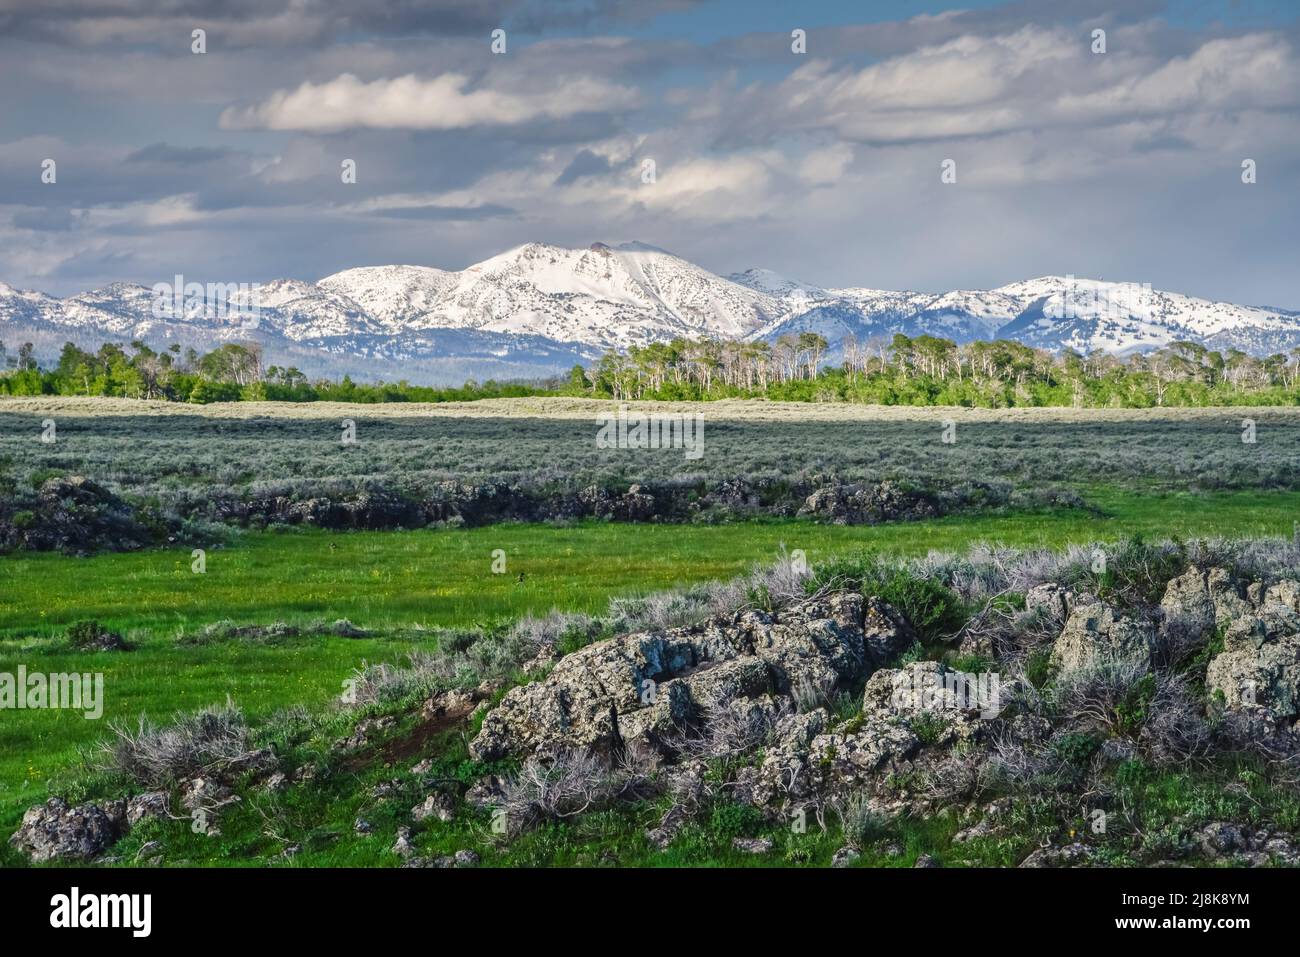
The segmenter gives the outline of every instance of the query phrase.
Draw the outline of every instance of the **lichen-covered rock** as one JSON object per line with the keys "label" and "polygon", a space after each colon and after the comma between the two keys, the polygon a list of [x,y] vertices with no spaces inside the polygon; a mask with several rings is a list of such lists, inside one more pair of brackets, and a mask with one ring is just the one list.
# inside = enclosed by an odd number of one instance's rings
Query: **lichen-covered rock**
{"label": "lichen-covered rock", "polygon": [[1052,649],[1050,661],[1064,673],[1107,665],[1141,665],[1149,663],[1153,649],[1154,633],[1146,623],[1130,617],[1118,616],[1110,606],[1100,602],[1075,605]]}
{"label": "lichen-covered rock", "polygon": [[845,868],[853,866],[860,856],[860,852],[854,848],[849,846],[845,846],[838,849],[833,855],[831,865],[834,868]]}
{"label": "lichen-covered rock", "polygon": [[[1190,645],[1207,640],[1216,628],[1226,628],[1233,622],[1253,615],[1262,595],[1258,582],[1248,587],[1246,598],[1227,569],[1217,567],[1206,569],[1194,567],[1169,582],[1161,602],[1164,636]],[[1278,595],[1290,593],[1279,590]],[[1255,593],[1254,601],[1249,595]]]}
{"label": "lichen-covered rock", "polygon": [[911,662],[899,669],[883,669],[874,673],[864,688],[863,713],[885,716],[895,715],[914,716],[920,713],[946,715],[955,719],[996,718],[1001,710],[1001,679],[999,674],[973,674],[955,670],[938,661]]}
{"label": "lichen-covered rock", "polygon": [[1230,822],[1219,821],[1205,825],[1192,836],[1197,851],[1202,855],[1213,860],[1226,860],[1235,864],[1244,864],[1255,867],[1272,865],[1295,866],[1300,860],[1300,853],[1291,839],[1285,835],[1275,834],[1263,829],[1256,830]]}
{"label": "lichen-covered rock", "polygon": [[1075,866],[1087,866],[1095,855],[1093,849],[1087,845],[1077,842],[1058,848],[1054,847],[1040,848],[1026,857],[1019,866],[1023,868],[1053,868]]}
{"label": "lichen-covered rock", "polygon": [[542,749],[576,748],[610,756],[620,747],[619,716],[650,708],[655,714],[638,720],[653,723],[678,701],[677,692],[665,692],[665,702],[660,704],[660,686],[706,663],[736,657],[738,650],[728,643],[699,640],[684,629],[671,632],[636,634],[596,643],[563,658],[544,680],[510,690],[500,704],[486,715],[480,733],[470,745],[471,755],[482,761],[511,755],[520,756]]}
{"label": "lichen-covered rock", "polygon": [[125,827],[126,805],[123,801],[108,802],[105,806],[89,803],[73,807],[58,797],[52,797],[45,804],[32,807],[25,814],[19,827],[10,838],[10,844],[35,862],[58,861],[89,861],[100,854],[118,840]]}
{"label": "lichen-covered rock", "polygon": [[465,795],[465,802],[472,807],[481,808],[492,808],[500,805],[505,798],[504,783],[501,778],[496,775],[488,775],[482,778],[469,788]]}
{"label": "lichen-covered rock", "polygon": [[689,687],[683,680],[676,679],[656,688],[653,702],[645,707],[616,716],[616,728],[619,744],[628,752],[644,760],[651,760],[669,747],[671,741],[689,722],[695,711]]}
{"label": "lichen-covered rock", "polygon": [[[807,601],[773,614],[755,610],[695,627],[629,635],[593,644],[563,658],[543,680],[512,690],[484,719],[481,732],[470,745],[471,755],[480,760],[580,748],[609,758],[629,748],[646,753],[664,752],[676,734],[698,723],[710,709],[725,708],[758,714],[751,705],[735,705],[740,701],[758,701],[774,693],[786,697],[804,687],[826,694],[860,679],[867,669],[863,630],[864,602],[859,594],[843,593],[824,599]],[[902,628],[877,605],[878,630]],[[766,714],[772,703],[758,706]]]}
{"label": "lichen-covered rock", "polygon": [[753,653],[772,666],[776,689],[787,694],[804,687],[828,694],[843,682],[854,680],[864,672],[866,664],[862,624],[864,608],[863,597],[854,593],[841,593],[823,601],[809,602],[780,614],[772,624],[751,629],[747,636],[752,644]]}
{"label": "lichen-covered rock", "polygon": [[149,818],[165,818],[169,816],[168,801],[168,794],[163,791],[155,791],[133,796],[127,801],[125,812],[125,823],[128,828],[133,827],[143,820]]}
{"label": "lichen-covered rock", "polygon": [[901,615],[880,598],[870,597],[864,600],[863,615],[864,650],[867,663],[874,668],[884,667],[909,648],[917,639],[916,633]]}
{"label": "lichen-covered rock", "polygon": [[441,791],[435,791],[427,796],[423,802],[412,809],[412,819],[418,823],[432,818],[444,822],[448,822],[454,819],[458,802],[453,795]]}
{"label": "lichen-covered rock", "polygon": [[[871,717],[838,732],[812,733],[822,722],[790,723],[778,729],[778,741],[768,748],[763,761],[749,785],[749,797],[754,804],[765,806],[799,805],[810,798],[845,794],[877,781],[889,770],[898,766],[916,752],[920,742],[903,720]],[[787,734],[783,740],[779,736],[783,730]]]}
{"label": "lichen-covered rock", "polygon": [[1284,606],[1300,615],[1300,583],[1294,580],[1286,579],[1269,586],[1263,591],[1262,604],[1276,603]]}
{"label": "lichen-covered rock", "polygon": [[393,853],[405,859],[409,860],[415,857],[417,850],[411,839],[411,831],[410,827],[400,826],[397,831],[395,842],[392,848]]}
{"label": "lichen-covered rock", "polygon": [[1223,632],[1224,648],[1230,650],[1241,648],[1259,648],[1269,642],[1300,632],[1300,616],[1288,606],[1277,602],[1265,602],[1257,612],[1244,614],[1230,621]]}
{"label": "lichen-covered rock", "polygon": [[186,810],[210,809],[230,802],[233,796],[230,788],[211,778],[198,777],[180,782],[180,802]]}
{"label": "lichen-covered rock", "polygon": [[1032,612],[1051,620],[1064,622],[1068,615],[1075,596],[1055,582],[1048,582],[1031,587],[1025,594],[1025,607],[1027,612]]}
{"label": "lichen-covered rock", "polygon": [[1235,710],[1264,709],[1272,718],[1282,721],[1291,721],[1300,715],[1300,633],[1269,638],[1257,642],[1257,633],[1252,630],[1225,644],[1225,650],[1211,661],[1206,673],[1206,683],[1212,694],[1220,695],[1228,708]]}

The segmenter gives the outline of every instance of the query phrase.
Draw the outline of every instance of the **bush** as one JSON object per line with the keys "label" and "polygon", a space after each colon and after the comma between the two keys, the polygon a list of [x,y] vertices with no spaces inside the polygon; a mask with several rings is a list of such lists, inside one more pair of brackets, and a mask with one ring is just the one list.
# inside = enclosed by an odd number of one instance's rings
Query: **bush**
{"label": "bush", "polygon": [[760,810],[753,806],[726,801],[714,805],[710,812],[708,824],[709,830],[717,836],[728,839],[735,837],[753,835],[763,824],[763,816]]}
{"label": "bush", "polygon": [[242,712],[228,702],[225,707],[206,709],[195,714],[178,715],[172,725],[165,727],[152,726],[142,715],[135,731],[124,725],[112,726],[115,737],[100,746],[106,769],[122,773],[138,783],[147,786],[161,786],[205,772],[219,771],[250,756],[253,750],[250,733]]}
{"label": "bush", "polygon": [[100,650],[117,650],[124,649],[126,645],[121,636],[110,631],[97,621],[83,620],[69,625],[65,632],[65,637],[74,648],[85,651]]}
{"label": "bush", "polygon": [[535,755],[525,760],[519,771],[505,780],[499,810],[504,810],[509,832],[514,833],[544,821],[556,821],[577,816],[623,797],[634,795],[645,786],[645,780],[633,772],[608,766],[603,760],[587,751],[563,751],[546,760]]}
{"label": "bush", "polygon": [[1101,747],[1101,741],[1093,735],[1079,732],[1067,732],[1054,739],[1051,746],[1053,752],[1062,762],[1075,768],[1084,768]]}
{"label": "bush", "polygon": [[948,639],[962,627],[967,617],[967,609],[956,594],[940,583],[912,575],[906,569],[897,569],[886,575],[866,580],[861,586],[863,593],[881,598],[900,612],[924,641],[933,642]]}
{"label": "bush", "polygon": [[867,596],[875,596],[887,602],[903,615],[925,643],[949,639],[962,627],[968,616],[968,609],[960,597],[935,577],[919,573],[908,564],[888,563],[875,556],[859,554],[830,562],[822,567],[807,586],[809,591],[827,587],[854,587]]}
{"label": "bush", "polygon": [[921,711],[912,717],[908,722],[911,729],[921,743],[927,745],[935,744],[940,740],[948,726],[949,722],[943,717],[933,712]]}
{"label": "bush", "polygon": [[855,794],[832,805],[832,810],[840,820],[845,844],[861,852],[867,845],[886,837],[889,821],[887,817],[875,809],[865,795]]}

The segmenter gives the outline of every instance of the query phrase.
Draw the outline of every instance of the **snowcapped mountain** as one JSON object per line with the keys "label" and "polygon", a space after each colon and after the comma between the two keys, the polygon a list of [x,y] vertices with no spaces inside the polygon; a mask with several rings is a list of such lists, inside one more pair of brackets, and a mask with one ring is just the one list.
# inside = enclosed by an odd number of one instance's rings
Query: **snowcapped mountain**
{"label": "snowcapped mountain", "polygon": [[1113,352],[1147,351],[1177,340],[1195,341],[1217,350],[1235,349],[1258,355],[1285,352],[1300,343],[1300,312],[1216,302],[1131,284],[1049,277],[999,289],[1029,302],[1019,316],[999,329],[999,336],[1055,351],[1067,348],[1083,353],[1101,350]]}
{"label": "snowcapped mountain", "polygon": [[456,273],[430,267],[403,265],[352,268],[326,277],[316,284],[319,288],[340,296],[361,307],[388,331],[397,332],[417,325],[419,317],[432,312],[443,293],[456,282]]}
{"label": "snowcapped mountain", "polygon": [[144,285],[121,283],[62,299],[0,283],[0,342],[34,342],[38,357],[51,359],[66,340],[87,347],[135,339],[205,349],[226,341],[261,340],[269,362],[296,365],[306,373],[458,383],[468,377],[540,376],[594,359],[604,351],[684,336],[773,341],[783,336],[815,331],[829,341],[832,362],[850,335],[862,345],[886,343],[896,333],[939,336],[959,342],[1006,337],[1049,351],[1144,351],[1184,338],[1211,348],[1267,354],[1300,346],[1300,312],[1216,302],[1130,284],[1047,276],[985,290],[957,290],[939,293],[813,286],[763,268],[721,277],[659,248],[640,243],[572,249],[530,242],[456,272],[412,265],[357,267],[311,282],[287,279],[166,300]]}
{"label": "snowcapped mountain", "polygon": [[420,320],[423,324],[494,332],[539,335],[554,339],[578,341],[603,349],[618,348],[682,336],[742,337],[775,316],[778,306],[770,296],[721,278],[671,254],[636,243],[611,248],[599,242],[586,249],[569,249],[531,242],[461,271]]}
{"label": "snowcapped mountain", "polygon": [[938,294],[849,288],[820,290],[817,298],[804,305],[807,287],[785,286],[758,269],[732,277],[771,290],[788,305],[783,316],[748,337],[772,341],[784,335],[814,332],[828,339],[832,359],[849,335],[860,343],[901,333],[913,337],[926,334],[962,343],[974,340],[1009,339],[1049,351],[1108,352],[1118,354],[1155,349],[1178,340],[1195,341],[1215,350],[1236,349],[1261,356],[1300,347],[1300,312],[1216,302],[1129,283],[1050,276],[1016,282],[990,290],[958,290]]}

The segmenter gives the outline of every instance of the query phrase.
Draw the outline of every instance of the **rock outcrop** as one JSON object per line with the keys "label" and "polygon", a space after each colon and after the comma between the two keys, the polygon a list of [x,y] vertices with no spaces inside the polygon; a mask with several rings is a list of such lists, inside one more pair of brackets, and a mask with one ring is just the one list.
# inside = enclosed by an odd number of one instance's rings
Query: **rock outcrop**
{"label": "rock outcrop", "polygon": [[50,861],[85,862],[98,856],[119,839],[126,825],[127,806],[124,801],[109,802],[102,806],[93,803],[71,806],[60,797],[52,797],[45,804],[32,807],[24,815],[22,822],[10,839],[11,845],[37,863]]}
{"label": "rock outcrop", "polygon": [[1300,718],[1300,583],[1287,579],[1266,585],[1256,582],[1242,588],[1225,568],[1193,568],[1169,582],[1161,603],[1163,641],[1198,646],[1221,638],[1223,648],[1211,660],[1206,671],[1206,687],[1232,712],[1254,713],[1269,720],[1271,726],[1287,727]]}
{"label": "rock outcrop", "polygon": [[1063,630],[1052,647],[1051,662],[1063,673],[1111,665],[1147,665],[1154,650],[1154,631],[1148,624],[1135,618],[1119,615],[1107,604],[1095,600],[1077,603],[1072,609]]}
{"label": "rock outcrop", "polygon": [[[864,620],[868,608],[859,594],[843,593],[824,600],[807,601],[774,614],[753,610],[691,628],[633,634],[597,643],[564,657],[544,679],[512,690],[485,718],[481,732],[470,745],[471,755],[481,760],[538,753],[545,755],[578,748],[611,758],[629,748],[650,753],[667,753],[674,736],[699,725],[706,714],[717,709],[737,709],[742,717],[756,709],[770,717],[778,712],[777,699],[829,694],[863,680],[869,667]],[[882,602],[870,604],[871,658],[876,660],[898,647],[905,637],[905,623]]]}

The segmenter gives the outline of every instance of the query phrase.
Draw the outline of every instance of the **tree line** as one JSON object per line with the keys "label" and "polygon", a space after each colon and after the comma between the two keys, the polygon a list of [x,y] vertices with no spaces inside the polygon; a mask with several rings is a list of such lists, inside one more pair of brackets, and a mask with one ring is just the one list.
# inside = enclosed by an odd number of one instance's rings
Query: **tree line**
{"label": "tree line", "polygon": [[821,334],[784,335],[772,343],[706,339],[680,339],[608,352],[589,367],[575,366],[567,376],[529,382],[469,382],[461,387],[427,387],[404,382],[360,384],[350,380],[309,379],[298,368],[265,364],[261,346],[255,342],[227,343],[204,354],[176,345],[157,351],[138,339],[126,347],[108,342],[92,352],[67,342],[53,367],[41,368],[29,342],[11,354],[0,342],[0,395],[90,395],[192,402],[241,401],[444,402],[484,398],[563,395],[618,399],[683,400],[758,398],[786,401],[833,401],[893,405],[1124,407],[1296,404],[1300,401],[1300,348],[1264,357],[1180,341],[1146,354],[1052,353],[1009,340],[962,343],[928,335],[844,341],[835,353]]}
{"label": "tree line", "polygon": [[265,364],[261,346],[257,342],[226,343],[204,354],[174,344],[158,352],[138,339],[127,348],[108,342],[92,352],[66,342],[54,367],[41,368],[33,356],[32,344],[26,342],[12,355],[0,342],[0,395],[62,395],[106,396],[200,403],[242,401],[438,402],[554,394],[554,389],[542,384],[484,382],[444,388],[413,385],[406,382],[362,384],[345,375],[339,382],[326,379],[309,380],[297,367]]}
{"label": "tree line", "polygon": [[1258,404],[1295,404],[1300,398],[1300,348],[1260,358],[1235,349],[1216,351],[1194,342],[1180,341],[1148,353],[1122,356],[1099,352],[1085,355],[1069,350],[1056,354],[1011,340],[976,341],[964,344],[932,335],[879,337],[861,342],[851,337],[842,342],[833,362],[826,361],[832,349],[824,336],[807,332],[781,337],[770,343],[706,339],[682,339],[608,352],[588,371],[588,393],[618,399],[698,400],[755,397],[791,401],[838,401],[894,405],[1134,407]]}

